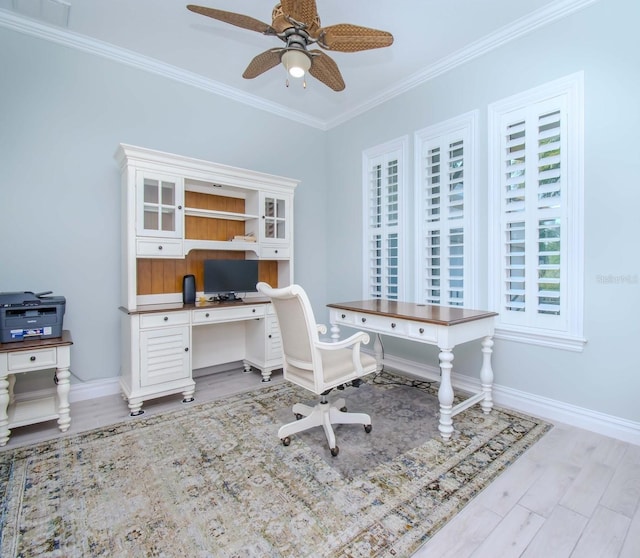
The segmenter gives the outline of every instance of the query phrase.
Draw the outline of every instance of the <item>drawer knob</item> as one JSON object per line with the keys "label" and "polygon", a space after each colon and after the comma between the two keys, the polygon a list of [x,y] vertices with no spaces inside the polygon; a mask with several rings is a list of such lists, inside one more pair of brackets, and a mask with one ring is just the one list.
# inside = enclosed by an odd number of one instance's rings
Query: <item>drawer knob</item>
{"label": "drawer knob", "polygon": [[361,322],[364,323],[366,322],[366,318],[362,317],[364,318],[361,318]]}
{"label": "drawer knob", "polygon": [[36,361],[36,356],[31,356],[30,359],[31,363],[32,362]]}
{"label": "drawer knob", "polygon": [[158,250],[162,250],[163,248],[162,244],[161,246],[160,244],[158,247]]}
{"label": "drawer knob", "polygon": [[270,335],[269,333],[268,338],[271,339],[272,337],[271,333]]}
{"label": "drawer knob", "polygon": [[345,314],[341,314],[341,318],[344,319],[346,318],[346,315]]}
{"label": "drawer knob", "polygon": [[391,323],[391,327],[392,329],[396,327],[396,323]]}
{"label": "drawer knob", "polygon": [[205,315],[206,318],[209,318],[210,316],[209,312],[208,314],[207,312]]}
{"label": "drawer knob", "polygon": [[274,253],[277,254],[278,252],[277,248],[276,250],[275,248]]}
{"label": "drawer knob", "polygon": [[163,319],[165,322],[168,321],[168,316],[165,316]]}
{"label": "drawer knob", "polygon": [[184,350],[186,351],[184,352],[186,352],[190,351],[189,350],[188,346],[187,348],[186,346]]}
{"label": "drawer knob", "polygon": [[252,308],[252,312],[255,313],[256,311],[255,307],[253,310]]}
{"label": "drawer knob", "polygon": [[422,334],[424,333],[424,328],[420,327],[422,328],[419,328],[419,333]]}

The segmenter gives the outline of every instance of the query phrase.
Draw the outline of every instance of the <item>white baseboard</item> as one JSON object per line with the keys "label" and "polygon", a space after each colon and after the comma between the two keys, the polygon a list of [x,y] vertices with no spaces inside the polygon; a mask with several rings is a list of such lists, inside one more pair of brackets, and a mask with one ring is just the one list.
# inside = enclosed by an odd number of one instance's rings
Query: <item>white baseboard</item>
{"label": "white baseboard", "polygon": [[[640,446],[640,423],[631,421],[544,397],[517,390],[494,383],[493,390],[493,397],[496,404],[505,408],[509,408],[553,422],[560,422]],[[440,371],[438,367],[430,366],[403,359],[390,355],[384,357],[384,365],[389,369],[421,379],[432,381],[440,381]],[[479,380],[466,375],[459,374],[454,372],[452,376],[452,386],[462,391],[473,392],[479,392],[481,388]]]}
{"label": "white baseboard", "polygon": [[119,381],[119,377],[90,381],[77,384],[72,384],[70,389],[69,398],[70,403],[108,396],[116,395],[121,393]]}

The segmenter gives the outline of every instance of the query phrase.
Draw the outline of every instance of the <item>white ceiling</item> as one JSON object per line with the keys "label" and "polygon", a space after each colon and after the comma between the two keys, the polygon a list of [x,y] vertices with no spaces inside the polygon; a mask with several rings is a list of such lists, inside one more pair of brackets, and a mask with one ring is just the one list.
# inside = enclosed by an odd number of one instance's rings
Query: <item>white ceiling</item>
{"label": "white ceiling", "polygon": [[[328,52],[340,67],[347,89],[336,93],[310,76],[305,90],[299,80],[291,80],[287,89],[284,69],[279,66],[251,80],[242,79],[242,73],[252,58],[265,50],[284,45],[278,38],[246,30],[188,11],[185,0],[69,0],[70,7],[67,12],[64,0],[0,0],[0,24],[99,53],[198,85],[321,128],[331,127],[429,78],[511,39],[564,16],[596,0],[377,0],[316,0],[322,26],[349,23],[390,31],[395,38],[392,47],[353,53]],[[270,24],[272,9],[278,0],[190,0],[196,4],[244,14]]]}

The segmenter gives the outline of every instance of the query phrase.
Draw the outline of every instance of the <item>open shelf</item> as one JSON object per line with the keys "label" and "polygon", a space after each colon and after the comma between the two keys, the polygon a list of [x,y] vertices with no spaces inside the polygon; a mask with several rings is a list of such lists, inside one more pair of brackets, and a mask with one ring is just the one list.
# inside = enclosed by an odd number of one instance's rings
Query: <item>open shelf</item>
{"label": "open shelf", "polygon": [[235,221],[246,221],[260,218],[256,215],[244,214],[217,210],[194,208],[185,207],[184,211],[185,215],[190,216],[209,218],[230,220]]}

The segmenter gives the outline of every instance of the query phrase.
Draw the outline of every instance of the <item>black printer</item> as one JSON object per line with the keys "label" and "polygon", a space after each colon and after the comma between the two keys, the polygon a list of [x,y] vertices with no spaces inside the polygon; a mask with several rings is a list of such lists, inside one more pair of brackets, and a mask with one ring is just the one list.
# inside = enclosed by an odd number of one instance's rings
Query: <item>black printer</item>
{"label": "black printer", "polygon": [[16,342],[28,339],[53,338],[62,336],[63,322],[66,303],[65,296],[45,296],[52,294],[50,291],[36,294],[32,292],[0,292],[0,343]]}

